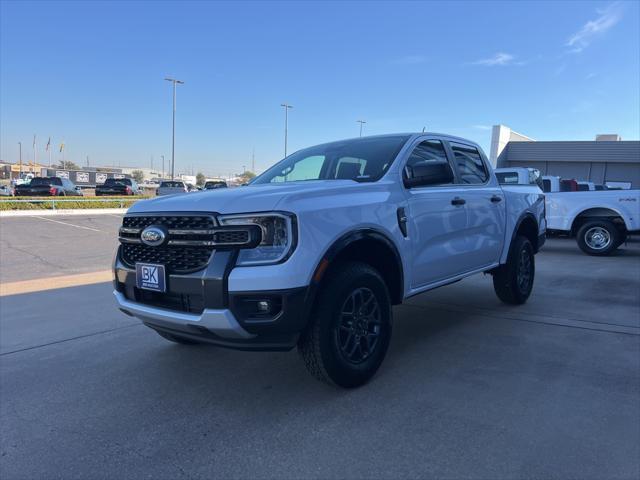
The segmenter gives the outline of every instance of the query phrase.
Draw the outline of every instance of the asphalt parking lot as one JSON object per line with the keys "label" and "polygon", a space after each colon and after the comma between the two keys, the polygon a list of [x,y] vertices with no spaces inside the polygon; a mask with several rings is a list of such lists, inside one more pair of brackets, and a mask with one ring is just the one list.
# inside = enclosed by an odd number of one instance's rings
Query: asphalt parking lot
{"label": "asphalt parking lot", "polygon": [[[109,281],[0,297],[0,478],[27,478],[408,478],[431,477],[500,479],[523,478],[640,478],[640,241],[631,241],[611,258],[587,257],[571,239],[551,239],[537,257],[537,277],[532,297],[524,307],[504,306],[494,295],[490,277],[477,276],[411,299],[395,310],[394,336],[388,356],[373,382],[357,390],[339,390],[321,384],[308,375],[296,353],[248,353],[201,346],[187,347],[171,344],[115,308]],[[116,242],[118,216],[0,219],[0,281],[6,283],[109,269]]]}

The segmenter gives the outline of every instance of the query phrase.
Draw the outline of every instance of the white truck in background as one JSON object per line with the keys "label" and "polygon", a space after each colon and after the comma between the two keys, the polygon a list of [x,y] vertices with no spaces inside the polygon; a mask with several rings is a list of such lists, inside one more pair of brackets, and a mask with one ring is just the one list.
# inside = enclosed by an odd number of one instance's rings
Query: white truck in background
{"label": "white truck in background", "polygon": [[[640,190],[596,190],[594,183],[563,179],[556,176],[542,176],[546,211],[547,233],[575,237],[579,247],[586,254],[600,256],[609,255],[625,242],[628,235],[640,233]],[[518,174],[521,183],[529,184],[522,171],[533,169],[519,168],[501,168],[496,170],[497,179],[505,178],[512,180]],[[589,189],[579,190],[580,185],[587,185]]]}

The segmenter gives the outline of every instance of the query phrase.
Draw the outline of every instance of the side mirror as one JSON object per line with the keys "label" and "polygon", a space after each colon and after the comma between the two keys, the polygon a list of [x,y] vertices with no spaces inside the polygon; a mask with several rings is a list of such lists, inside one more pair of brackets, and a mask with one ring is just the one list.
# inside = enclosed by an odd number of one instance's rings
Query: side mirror
{"label": "side mirror", "polygon": [[452,170],[448,163],[436,162],[411,166],[406,166],[404,170],[403,181],[406,188],[412,188],[422,186],[443,184],[452,183],[454,179]]}

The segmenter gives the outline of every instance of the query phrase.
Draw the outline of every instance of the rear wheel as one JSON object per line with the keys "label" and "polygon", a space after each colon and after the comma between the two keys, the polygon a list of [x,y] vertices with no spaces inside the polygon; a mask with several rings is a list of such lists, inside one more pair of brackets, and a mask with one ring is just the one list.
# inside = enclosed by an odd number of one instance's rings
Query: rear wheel
{"label": "rear wheel", "polygon": [[199,342],[184,338],[184,337],[175,336],[175,335],[163,332],[157,331],[158,334],[162,337],[172,342],[185,345],[195,345],[199,343]]}
{"label": "rear wheel", "polygon": [[522,304],[526,302],[530,295],[532,290],[535,276],[535,260],[533,247],[530,241],[524,236],[517,236],[513,241],[506,264],[501,266],[493,272],[493,281],[495,293],[502,302],[509,304]]}
{"label": "rear wheel", "polygon": [[616,249],[625,240],[613,222],[606,220],[594,220],[585,223],[579,229],[576,237],[579,248],[586,254],[597,256],[604,256],[608,255]]}
{"label": "rear wheel", "polygon": [[311,374],[325,382],[347,388],[357,387],[367,382],[376,373],[386,354],[390,340],[392,328],[391,300],[385,282],[379,273],[367,264],[353,262],[342,265],[328,276],[319,295],[308,327],[301,337],[298,346],[298,350]]}

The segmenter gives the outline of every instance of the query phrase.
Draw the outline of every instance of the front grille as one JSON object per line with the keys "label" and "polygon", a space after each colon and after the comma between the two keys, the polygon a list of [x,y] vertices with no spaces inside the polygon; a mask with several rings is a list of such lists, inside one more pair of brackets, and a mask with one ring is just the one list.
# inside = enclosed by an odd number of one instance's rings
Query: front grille
{"label": "front grille", "polygon": [[121,258],[124,263],[131,268],[135,268],[135,263],[147,263],[164,265],[166,269],[167,273],[186,273],[196,271],[207,266],[214,247],[204,246],[167,245],[158,247],[153,247],[138,243],[123,243],[121,250]]}
{"label": "front grille", "polygon": [[216,243],[223,244],[242,244],[250,242],[249,232],[245,230],[231,230],[229,231],[219,231],[215,233],[214,238]]}
{"label": "front grille", "polygon": [[162,225],[171,230],[205,230],[215,228],[215,222],[214,217],[202,215],[186,215],[164,216],[132,216],[123,217],[123,228],[134,228],[143,229],[151,225]]}
{"label": "front grille", "polygon": [[[167,273],[185,273],[192,272],[205,268],[215,248],[250,248],[259,244],[261,239],[261,228],[256,225],[218,226],[214,216],[180,214],[178,215],[133,215],[124,217],[119,238],[122,245],[121,252],[121,259],[129,268],[135,268],[135,263],[148,263],[165,265]],[[141,235],[148,226],[161,227],[167,237],[163,243],[157,246],[150,246],[142,242]]]}

